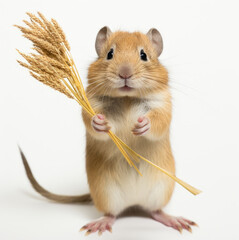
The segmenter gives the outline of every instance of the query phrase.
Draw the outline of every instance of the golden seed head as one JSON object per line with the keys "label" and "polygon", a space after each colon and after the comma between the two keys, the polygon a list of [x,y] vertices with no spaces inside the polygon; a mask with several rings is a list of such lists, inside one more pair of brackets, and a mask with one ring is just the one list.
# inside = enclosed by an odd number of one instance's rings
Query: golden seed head
{"label": "golden seed head", "polygon": [[[26,25],[25,27],[17,25],[15,26],[20,29],[24,37],[30,40],[33,44],[33,48],[37,53],[32,53],[28,55],[18,51],[21,56],[28,62],[26,63],[19,61],[17,62],[25,68],[29,69],[31,75],[39,81],[63,93],[71,98],[77,97],[73,94],[78,94],[80,99],[82,99],[81,93],[77,89],[75,86],[76,76],[75,72],[72,71],[72,62],[70,58],[69,60],[68,54],[65,49],[69,50],[70,48],[63,31],[59,25],[56,20],[48,21],[42,13],[38,12],[39,17],[31,13],[27,13],[31,21],[23,21]],[[66,85],[67,81],[69,83],[68,88]]]}

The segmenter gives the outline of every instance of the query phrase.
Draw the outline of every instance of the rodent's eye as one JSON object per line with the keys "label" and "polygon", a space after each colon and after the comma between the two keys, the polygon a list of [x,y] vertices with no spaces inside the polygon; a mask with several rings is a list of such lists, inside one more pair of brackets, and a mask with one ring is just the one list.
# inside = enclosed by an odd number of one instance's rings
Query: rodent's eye
{"label": "rodent's eye", "polygon": [[114,52],[113,48],[111,48],[107,55],[107,60],[109,60],[113,58],[113,54]]}
{"label": "rodent's eye", "polygon": [[143,49],[140,51],[140,56],[141,60],[146,61],[147,61],[147,56]]}

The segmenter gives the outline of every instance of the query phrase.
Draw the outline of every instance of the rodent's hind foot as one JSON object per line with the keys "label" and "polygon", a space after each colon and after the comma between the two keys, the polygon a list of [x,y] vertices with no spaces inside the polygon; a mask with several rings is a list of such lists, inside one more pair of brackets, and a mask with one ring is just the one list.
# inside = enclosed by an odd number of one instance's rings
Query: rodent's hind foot
{"label": "rodent's hind foot", "polygon": [[85,236],[90,235],[88,234],[94,233],[98,231],[98,234],[99,236],[102,235],[103,232],[107,231],[112,232],[112,226],[114,223],[116,219],[116,217],[112,215],[106,215],[97,220],[87,224],[83,226],[80,230],[81,231],[86,231]]}
{"label": "rodent's hind foot", "polygon": [[177,230],[178,230],[181,234],[183,229],[184,229],[192,233],[192,229],[191,226],[198,226],[196,223],[190,220],[186,219],[182,217],[176,217],[169,215],[165,213],[161,210],[157,211],[155,211],[151,212],[151,217],[155,220],[169,227],[171,227]]}

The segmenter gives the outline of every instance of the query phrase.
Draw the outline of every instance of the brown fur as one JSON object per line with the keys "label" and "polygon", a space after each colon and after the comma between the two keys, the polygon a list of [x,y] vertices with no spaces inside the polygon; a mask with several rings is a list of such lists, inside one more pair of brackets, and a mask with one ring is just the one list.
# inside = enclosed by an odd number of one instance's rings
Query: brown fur
{"label": "brown fur", "polygon": [[[88,81],[89,85],[87,89],[88,96],[90,99],[93,95],[112,96],[114,97],[121,96],[116,89],[112,89],[112,83],[110,80],[116,77],[118,74],[119,65],[124,64],[130,64],[133,69],[133,79],[145,78],[142,80],[138,80],[143,86],[139,90],[134,97],[140,97],[148,95],[148,94],[157,93],[161,90],[168,88],[168,77],[167,70],[158,62],[157,56],[149,39],[146,35],[138,32],[134,33],[122,32],[115,32],[110,36],[108,41],[103,47],[102,52],[98,59],[93,63],[89,66]],[[147,53],[149,58],[151,59],[150,62],[146,62],[142,63],[138,56],[138,48],[140,47],[144,48]],[[106,61],[105,57],[107,53],[111,47],[115,47],[115,52],[113,61]],[[148,83],[150,83],[150,90],[149,88]],[[107,79],[109,81],[103,81]]]}
{"label": "brown fur", "polygon": [[[145,35],[141,33],[116,32],[111,34],[103,46],[98,59],[90,65],[88,77],[89,81],[89,85],[86,92],[93,109],[98,113],[104,114],[109,122],[113,132],[117,134],[124,142],[138,153],[172,173],[175,173],[175,167],[170,145],[169,136],[169,128],[171,120],[171,98],[168,86],[168,77],[166,69],[160,64],[157,58],[157,54],[149,38]],[[140,176],[128,164],[123,158],[118,149],[106,134],[94,131],[91,125],[91,118],[83,111],[83,118],[87,132],[86,160],[87,174],[92,198],[97,208],[105,213],[117,214],[125,209],[113,209],[110,195],[114,193],[110,189],[111,183],[117,185],[120,189],[122,181],[127,181],[127,175],[134,175],[135,181],[139,181]],[[170,199],[174,188],[174,182],[166,176],[142,161],[138,166],[145,179],[149,178],[152,183],[158,180],[165,186],[164,196],[161,205],[156,208],[160,209],[166,205]],[[122,64],[128,64],[133,70],[132,83],[136,84],[137,88],[131,93],[120,93],[116,85],[115,79],[118,79],[118,73],[119,69]],[[148,116],[151,122],[151,130],[144,136],[138,137],[133,135],[131,131],[138,118],[142,114]],[[142,62],[139,57],[139,48],[143,48],[147,54],[149,62]],[[156,106],[158,103],[153,103],[154,95],[160,94],[162,101],[162,106]],[[114,58],[111,60],[106,60],[106,55],[111,48],[114,48]],[[130,181],[128,185],[132,184]]]}
{"label": "brown fur", "polygon": [[[94,110],[98,113],[104,114],[108,120],[112,130],[130,147],[141,155],[174,174],[175,170],[174,160],[172,155],[169,138],[169,128],[171,120],[171,97],[168,86],[168,76],[167,71],[160,63],[157,58],[159,50],[156,49],[148,36],[138,32],[134,33],[122,32],[118,32],[112,33],[108,31],[106,42],[97,45],[97,51],[100,57],[89,66],[87,96]],[[32,185],[37,192],[49,199],[60,202],[86,202],[91,201],[91,196],[96,206],[101,212],[118,215],[126,206],[119,206],[112,201],[112,195],[114,195],[118,188],[127,187],[129,192],[135,191],[135,187],[139,182],[146,183],[146,190],[151,188],[157,181],[162,187],[162,193],[158,196],[152,196],[152,198],[162,198],[161,203],[153,209],[146,203],[143,207],[150,210],[156,210],[163,208],[170,200],[174,187],[174,181],[143,161],[136,165],[144,176],[141,178],[135,170],[129,166],[118,149],[109,138],[107,134],[98,133],[92,129],[91,119],[87,113],[83,111],[82,113],[87,132],[86,137],[87,142],[86,151],[86,166],[89,185],[91,194],[79,196],[63,196],[50,193],[38,184],[32,173],[24,155],[20,149],[21,155],[27,175]],[[130,80],[135,90],[132,92],[120,92],[117,87],[119,70],[122,64],[129,66],[133,74]],[[137,120],[142,115],[146,116],[150,119],[151,127],[145,136],[136,137],[131,132]],[[139,57],[139,52],[142,47],[150,60],[146,62],[142,62]],[[107,61],[106,56],[110,48],[114,48],[114,57],[112,61]],[[138,193],[143,195],[145,190],[142,186]],[[137,201],[133,200],[132,205],[137,204]],[[126,199],[131,197],[126,195]]]}

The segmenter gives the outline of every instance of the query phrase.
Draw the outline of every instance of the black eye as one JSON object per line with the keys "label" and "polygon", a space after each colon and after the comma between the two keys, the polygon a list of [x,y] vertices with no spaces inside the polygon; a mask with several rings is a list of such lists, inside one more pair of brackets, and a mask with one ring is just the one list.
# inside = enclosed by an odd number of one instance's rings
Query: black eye
{"label": "black eye", "polygon": [[113,52],[114,52],[113,48],[111,48],[107,55],[107,60],[109,60],[113,58]]}
{"label": "black eye", "polygon": [[146,61],[147,61],[147,56],[143,49],[140,51],[140,56],[141,60]]}

